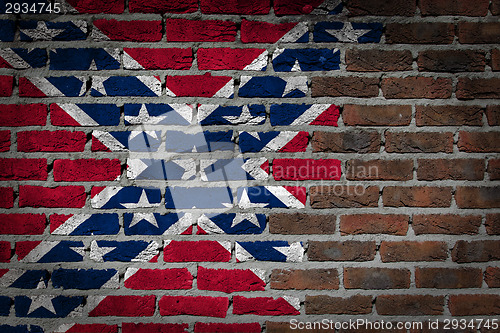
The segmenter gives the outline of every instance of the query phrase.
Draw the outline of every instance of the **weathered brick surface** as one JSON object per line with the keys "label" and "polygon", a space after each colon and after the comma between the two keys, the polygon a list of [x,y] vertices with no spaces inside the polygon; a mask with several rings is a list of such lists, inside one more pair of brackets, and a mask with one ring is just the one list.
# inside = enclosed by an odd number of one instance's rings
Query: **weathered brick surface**
{"label": "weathered brick surface", "polygon": [[353,315],[358,314],[369,314],[372,310],[372,296],[355,295],[347,298],[335,297],[324,295],[319,295],[317,296],[306,296],[305,304],[306,314],[348,314]]}
{"label": "weathered brick surface", "polygon": [[453,134],[450,132],[438,133],[440,132],[416,133],[386,132],[386,151],[390,153],[431,153],[442,152],[451,153],[453,149]]}
{"label": "weathered brick surface", "polygon": [[382,195],[384,206],[391,207],[449,207],[451,202],[452,194],[452,187],[411,187],[389,186],[383,189]]}
{"label": "weathered brick surface", "polygon": [[496,22],[481,23],[475,22],[459,22],[458,25],[457,34],[459,42],[463,44],[491,43],[500,43],[500,23]]}
{"label": "weathered brick surface", "polygon": [[328,241],[324,242],[318,241],[310,241],[308,254],[309,260],[316,261],[372,261],[375,255],[376,246],[375,242],[349,241],[337,242],[339,241]]}
{"label": "weathered brick surface", "polygon": [[356,77],[312,77],[312,96],[315,97],[329,96],[334,97],[344,96],[361,97],[375,97],[379,95],[378,79],[374,78]]}
{"label": "weathered brick surface", "polygon": [[337,270],[333,269],[315,269],[299,270],[273,269],[270,279],[270,285],[272,289],[278,289],[285,290],[289,289],[304,290],[310,289],[317,290],[322,290],[339,289],[339,279]]}
{"label": "weathered brick surface", "polygon": [[450,79],[444,78],[418,77],[408,77],[404,78],[388,78],[382,79],[381,88],[384,96],[389,99],[398,98],[414,98],[437,99],[448,98],[451,96],[452,88],[452,83]]}
{"label": "weathered brick surface", "polygon": [[379,188],[376,186],[370,186],[366,187],[362,186],[350,186],[337,185],[333,186],[315,186],[310,189],[310,199],[311,207],[320,209],[325,208],[335,208],[358,207],[377,207],[378,203],[378,198]]}
{"label": "weathered brick surface", "polygon": [[314,152],[336,152],[341,153],[345,152],[370,153],[378,152],[381,144],[380,135],[374,131],[355,130],[357,131],[347,131],[342,133],[332,132],[327,132],[315,131],[313,135],[311,144]]}
{"label": "weathered brick surface", "polygon": [[344,215],[340,217],[340,231],[342,235],[351,234],[387,234],[405,236],[408,229],[409,216],[403,215],[367,214],[360,214],[358,215]]}
{"label": "weathered brick surface", "polygon": [[350,289],[365,289],[369,290],[378,289],[404,289],[409,288],[410,282],[410,271],[407,269],[372,268],[357,268],[352,267],[348,268],[344,268],[344,287]]}
{"label": "weathered brick surface", "polygon": [[495,240],[475,241],[457,241],[452,251],[452,260],[458,263],[479,262],[486,262],[492,260],[499,260],[500,256],[499,252],[500,248],[500,242]]}
{"label": "weathered brick surface", "polygon": [[416,113],[415,117],[417,126],[481,126],[482,124],[483,109],[481,107],[473,106],[452,106],[416,105]]}
{"label": "weathered brick surface", "polygon": [[484,275],[484,279],[489,288],[499,288],[500,286],[500,268],[498,267],[488,267],[486,270]]}
{"label": "weathered brick surface", "polygon": [[424,268],[420,267],[416,269],[415,274],[416,284],[417,288],[426,288],[449,289],[472,288],[480,288],[482,284],[482,273],[481,269],[475,268]]}
{"label": "weathered brick surface", "polygon": [[500,79],[498,78],[482,79],[474,78],[460,77],[457,86],[456,95],[458,99],[476,99],[499,98],[500,96]]}
{"label": "weathered brick surface", "polygon": [[436,214],[422,215],[414,215],[412,219],[412,227],[416,235],[427,234],[453,234],[457,235],[466,234],[477,234],[482,220],[480,215],[468,215],[464,216],[453,214]]}
{"label": "weathered brick surface", "polygon": [[463,294],[461,295],[451,295],[449,301],[449,308],[452,315],[457,316],[462,316],[487,315],[491,316],[500,314],[500,295],[491,295],[469,294]]}
{"label": "weathered brick surface", "polygon": [[488,123],[491,126],[496,126],[500,125],[500,105],[489,105],[488,107],[487,105],[485,112],[487,117]]}
{"label": "weathered brick surface", "polygon": [[418,159],[417,178],[420,180],[443,180],[447,179],[460,180],[482,180],[484,177],[484,161],[479,159]]}
{"label": "weathered brick surface", "polygon": [[345,125],[352,126],[400,126],[409,125],[411,121],[411,105],[400,105],[402,106],[395,105],[377,106],[355,105],[350,104],[344,106],[342,117]]}
{"label": "weathered brick surface", "polygon": [[493,187],[470,187],[458,186],[456,190],[455,197],[458,207],[463,208],[493,208],[500,207],[500,188],[497,186]]}
{"label": "weathered brick surface", "polygon": [[448,250],[446,245],[444,242],[434,241],[425,241],[421,242],[407,241],[398,242],[388,241],[383,241],[380,246],[380,254],[383,262],[414,261],[444,261],[448,256]]}
{"label": "weathered brick surface", "polygon": [[432,22],[432,23],[427,22],[425,23],[408,23],[404,24],[396,23],[389,23],[386,27],[386,42],[392,44],[449,44],[453,41],[455,33],[455,29],[453,24],[449,23]]}
{"label": "weathered brick surface", "polygon": [[346,51],[346,58],[347,70],[352,71],[366,72],[393,71],[407,71],[412,69],[412,56],[410,51],[393,51],[371,50],[366,50],[350,49]]}
{"label": "weathered brick surface", "polygon": [[413,161],[409,160],[369,160],[367,161],[354,159],[356,160],[348,160],[346,167],[346,178],[350,180],[397,180],[401,181],[413,179]]}
{"label": "weathered brick surface", "polygon": [[367,1],[359,0],[352,0],[347,2],[347,7],[351,15],[355,16],[366,15],[397,16],[411,16],[415,13],[416,7],[416,1],[389,0],[382,3],[372,0]]}
{"label": "weathered brick surface", "polygon": [[500,214],[487,214],[486,217],[485,225],[487,233],[492,235],[496,235],[500,234]]}
{"label": "weathered brick surface", "polygon": [[420,295],[381,295],[376,297],[376,308],[378,313],[384,315],[407,315],[411,316],[426,315],[439,315],[443,313],[444,305],[444,296]]}
{"label": "weathered brick surface", "polygon": [[482,0],[472,3],[466,0],[444,0],[436,1],[428,0],[424,0],[420,2],[419,7],[423,15],[435,16],[444,15],[478,16],[486,16],[488,11],[489,4],[489,0]]}
{"label": "weathered brick surface", "polygon": [[297,213],[291,214],[281,213],[279,214],[271,214],[269,217],[269,231],[273,234],[332,234],[335,232],[336,216],[331,214],[321,215],[317,215]]}

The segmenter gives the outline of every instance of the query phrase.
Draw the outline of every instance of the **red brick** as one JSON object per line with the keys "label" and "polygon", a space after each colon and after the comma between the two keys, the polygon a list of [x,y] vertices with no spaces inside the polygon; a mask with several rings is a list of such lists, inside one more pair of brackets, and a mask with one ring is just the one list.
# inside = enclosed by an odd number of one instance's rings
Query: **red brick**
{"label": "red brick", "polygon": [[46,224],[46,219],[45,214],[0,214],[0,234],[19,235],[39,235],[43,234]]}
{"label": "red brick", "polygon": [[0,159],[0,180],[46,180],[48,175],[47,170],[47,159]]}
{"label": "red brick", "polygon": [[374,131],[350,130],[352,131],[340,132],[328,132],[314,131],[312,139],[312,144],[313,152],[326,152],[349,153],[353,152],[360,153],[375,153],[379,152],[381,143],[380,134]]}
{"label": "red brick", "polygon": [[9,130],[4,130],[6,131],[0,131],[0,152],[5,152],[10,150],[11,141],[11,135]]}
{"label": "red brick", "polygon": [[98,1],[92,0],[67,0],[68,3],[73,7],[80,13],[85,13],[94,14],[98,13],[119,14],[123,13],[125,5],[123,0],[102,0]]}
{"label": "red brick", "polygon": [[346,167],[346,178],[350,180],[409,180],[413,178],[413,160],[407,160],[348,160]]}
{"label": "red brick", "polygon": [[492,44],[496,44],[500,43],[500,22],[459,22],[458,25],[457,33],[460,44],[479,44],[483,43]]}
{"label": "red brick", "polygon": [[107,296],[101,301],[93,309],[89,311],[88,317],[113,316],[128,317],[151,316],[155,313],[155,295],[141,296],[126,295],[128,296],[119,295],[121,296]]}
{"label": "red brick", "polygon": [[348,71],[371,72],[388,71],[405,71],[412,70],[412,66],[413,58],[411,52],[407,50],[403,51],[392,51],[369,49],[365,50],[353,49],[346,50],[346,63]]}
{"label": "red brick", "polygon": [[340,229],[341,235],[354,234],[386,234],[403,236],[407,234],[409,221],[409,215],[367,214],[357,214],[355,215],[342,215],[340,218]]}
{"label": "red brick", "polygon": [[249,298],[241,296],[233,296],[233,314],[241,315],[245,314],[260,315],[264,316],[271,315],[299,315],[300,311],[292,306],[289,301],[281,297],[274,299],[271,297],[259,297]]}
{"label": "red brick", "polygon": [[500,1],[498,0],[492,0],[491,2],[491,6],[490,8],[492,15],[496,15],[496,16],[500,15]]}
{"label": "red brick", "polygon": [[481,288],[482,284],[482,270],[479,268],[427,268],[417,267],[415,273],[416,284],[417,288],[426,288],[449,289],[472,288]]}
{"label": "red brick", "polygon": [[337,269],[309,269],[305,270],[287,269],[273,269],[271,276],[270,284],[272,289],[289,290],[287,289],[304,290],[324,290],[339,289],[339,281]]}
{"label": "red brick", "polygon": [[25,126],[43,126],[46,124],[47,114],[48,113],[46,104],[26,104],[22,105],[10,104],[0,104],[0,126],[12,127]]}
{"label": "red brick", "polygon": [[453,23],[427,22],[420,22],[418,23],[410,23],[406,24],[396,23],[390,23],[386,25],[386,42],[389,44],[451,44],[453,41],[455,33],[454,34],[455,28]]}
{"label": "red brick", "polygon": [[314,186],[310,188],[310,203],[312,208],[319,209],[329,208],[368,207],[378,207],[379,188],[376,186],[348,185],[335,185],[333,186]]}
{"label": "red brick", "polygon": [[457,186],[455,197],[456,203],[459,208],[496,208],[500,207],[500,187],[496,186],[490,187],[475,187]]}
{"label": "red brick", "polygon": [[[243,70],[262,54],[267,51],[265,49],[247,48],[234,49],[232,48],[199,48],[197,52],[197,62],[199,70]],[[267,56],[266,58],[266,66],[267,64]]]}
{"label": "red brick", "polygon": [[168,324],[146,323],[134,323],[122,322],[122,333],[182,333],[186,332],[189,327],[189,324],[174,324],[170,323]]}
{"label": "red brick", "polygon": [[159,301],[160,315],[165,316],[190,315],[225,318],[229,304],[229,300],[227,297],[189,296],[163,296]]}
{"label": "red brick", "polygon": [[54,163],[54,168],[53,173],[55,181],[104,181],[108,180],[110,181],[115,180],[121,175],[121,167],[120,160],[116,159],[111,160],[109,159],[80,159],[76,160],[56,160]]}
{"label": "red brick", "polygon": [[488,123],[491,126],[499,126],[500,124],[500,105],[490,105],[486,107],[486,111],[485,112],[487,117]]}
{"label": "red brick", "polygon": [[129,11],[132,13],[138,12],[139,13],[156,13],[160,14],[169,13],[189,13],[196,12],[198,8],[198,0],[171,0],[167,1],[159,0],[129,0]]}
{"label": "red brick", "polygon": [[487,233],[491,235],[500,235],[500,214],[487,214],[486,216],[486,220],[485,225]]}
{"label": "red brick", "polygon": [[235,22],[215,20],[207,20],[199,21],[183,19],[166,19],[166,33],[167,41],[172,42],[222,42],[235,42],[236,28]]}
{"label": "red brick", "polygon": [[417,175],[418,180],[443,180],[447,179],[458,180],[482,180],[484,177],[484,160],[480,159],[417,159],[418,164]]}
{"label": "red brick", "polygon": [[387,0],[382,2],[375,0],[351,0],[346,3],[346,6],[351,16],[362,16],[366,15],[385,16],[413,16],[416,10],[416,0]]}
{"label": "red brick", "polygon": [[230,293],[240,291],[264,291],[266,283],[256,274],[261,274],[250,269],[211,269],[198,266],[197,283],[198,290],[206,290],[221,291],[226,293]]}
{"label": "red brick", "polygon": [[204,14],[240,14],[247,15],[264,14],[268,14],[270,10],[271,5],[269,0],[233,0],[229,1],[225,0],[201,0],[200,3],[201,12]]}
{"label": "red brick", "polygon": [[493,71],[500,71],[500,49],[493,49],[491,52],[491,60],[490,65]]}
{"label": "red brick", "polygon": [[30,186],[27,185],[19,187],[19,207],[33,207],[38,208],[38,207],[61,208],[81,208],[85,206],[86,197],[85,188],[82,186],[61,186],[52,188],[48,188],[39,186]]}
{"label": "red brick", "polygon": [[458,99],[479,99],[500,98],[500,78],[488,78],[490,79],[476,78],[460,77],[458,82],[456,91],[456,95]]}
{"label": "red brick", "polygon": [[476,106],[459,106],[439,105],[441,106],[433,105],[416,105],[416,113],[415,117],[417,126],[482,126],[483,108]]}
{"label": "red brick", "polygon": [[344,285],[346,289],[365,289],[369,290],[384,289],[407,289],[410,285],[410,271],[407,269],[372,268],[359,267],[348,267],[344,269]]}
{"label": "red brick", "polygon": [[444,296],[418,295],[381,295],[376,297],[376,310],[379,315],[421,316],[422,315],[439,315],[443,314],[444,302]]}
{"label": "red brick", "polygon": [[230,324],[222,323],[210,323],[196,322],[194,328],[194,333],[208,333],[217,332],[230,333],[234,332],[249,333],[261,333],[261,327],[259,323],[228,323]]}
{"label": "red brick", "polygon": [[423,16],[455,15],[466,16],[486,16],[488,12],[489,0],[480,0],[473,2],[466,0],[421,0],[419,4],[420,9]]}
{"label": "red brick", "polygon": [[465,216],[453,214],[430,214],[428,215],[414,215],[412,221],[412,226],[416,235],[427,234],[446,234],[457,235],[468,234],[470,235],[477,234],[482,220],[480,215],[467,215]]}
{"label": "red brick", "polygon": [[[191,48],[124,48],[124,58],[126,54],[135,59],[140,59],[140,66],[147,70],[162,69],[187,70],[191,68],[193,60],[193,57]],[[124,69],[139,69],[134,65],[129,65],[125,59],[124,62]],[[53,117],[52,120],[54,122]]]}
{"label": "red brick", "polygon": [[438,99],[451,97],[452,87],[452,83],[451,79],[447,78],[417,77],[396,78],[392,77],[382,79],[381,88],[384,96],[389,99],[394,98],[419,98]]}
{"label": "red brick", "polygon": [[241,25],[241,41],[244,43],[275,43],[279,41],[282,37],[294,27],[299,23],[295,22],[291,22],[275,24],[266,22],[256,21],[249,21],[243,18]]}
{"label": "red brick", "polygon": [[0,262],[4,263],[8,263],[10,262],[11,254],[11,246],[10,242],[6,241],[0,241]]}
{"label": "red brick", "polygon": [[86,141],[86,136],[84,132],[56,131],[25,131],[17,133],[18,152],[36,152],[40,151],[45,152],[82,152],[84,149]]}
{"label": "red brick", "polygon": [[131,271],[127,270],[125,277],[124,284],[125,288],[143,290],[160,290],[183,289],[191,289],[193,278],[189,271],[185,268],[155,269],[143,269],[141,268],[134,272],[134,268],[130,268]]}
{"label": "red brick", "polygon": [[13,76],[4,75],[0,75],[0,97],[8,97],[12,95],[13,87],[14,83],[13,78]]}
{"label": "red brick", "polygon": [[273,234],[332,234],[335,232],[336,216],[331,214],[323,215],[317,215],[297,213],[292,214],[282,213],[272,214],[269,217],[269,232]]}
{"label": "red brick", "polygon": [[473,294],[467,295],[461,294],[463,295],[450,295],[448,305],[451,315],[456,316],[499,315],[500,313],[500,295],[490,294],[491,295],[483,294]]}
{"label": "red brick", "polygon": [[442,133],[438,132],[420,132],[416,133],[400,132],[386,132],[386,138],[385,147],[387,152],[392,153],[433,153],[438,152],[453,153],[453,133],[449,132]]}
{"label": "red brick", "polygon": [[424,241],[420,242],[412,241],[406,241],[396,242],[382,241],[380,248],[380,253],[382,262],[399,262],[428,261],[444,261],[448,256],[448,248],[445,242],[433,241]]}
{"label": "red brick", "polygon": [[346,96],[353,97],[375,97],[379,95],[379,78],[357,77],[312,77],[312,97],[325,97],[323,96],[340,97]]}
{"label": "red brick", "polygon": [[177,241],[173,240],[164,245],[164,261],[167,262],[215,262],[213,261],[228,262],[231,258],[231,251],[225,248],[220,242],[216,241],[203,240],[201,241]]}
{"label": "red brick", "polygon": [[147,21],[143,20],[123,21],[118,21],[114,19],[106,20],[108,19],[99,19],[93,21],[94,26],[108,38],[113,41],[149,42],[156,42],[162,40],[162,22],[158,20]]}
{"label": "red brick", "polygon": [[419,53],[417,61],[419,71],[442,72],[484,72],[486,63],[485,53],[481,51],[465,50],[427,50]]}
{"label": "red brick", "polygon": [[375,105],[371,106],[365,105],[345,105],[342,113],[342,117],[345,125],[350,126],[402,126],[409,125],[411,121],[412,111],[410,105]]}
{"label": "red brick", "polygon": [[487,267],[487,268],[484,275],[484,279],[489,288],[500,288],[500,267]]}
{"label": "red brick", "polygon": [[481,262],[500,260],[500,241],[490,240],[472,241],[468,242],[463,240],[456,241],[456,243],[452,251],[452,260],[458,263]]}
{"label": "red brick", "polygon": [[450,207],[452,196],[452,187],[418,186],[411,187],[409,186],[386,186],[383,190],[382,196],[384,207]]}
{"label": "red brick", "polygon": [[500,152],[500,141],[498,140],[500,132],[470,132],[460,131],[457,145],[460,151],[481,153],[479,152]]}
{"label": "red brick", "polygon": [[11,208],[13,207],[14,199],[14,195],[13,188],[11,187],[0,187],[0,208]]}
{"label": "red brick", "polygon": [[351,315],[368,314],[372,312],[372,296],[356,295],[347,298],[337,297],[333,297],[325,295],[312,296],[306,295],[305,302],[305,310],[307,315],[324,314],[349,314]]}
{"label": "red brick", "polygon": [[376,243],[371,241],[367,242],[347,240],[348,241],[309,241],[308,257],[310,261],[370,261],[374,259],[376,248]]}
{"label": "red brick", "polygon": [[169,94],[179,97],[214,97],[227,83],[231,90],[233,83],[232,81],[232,77],[226,76],[212,76],[210,72],[205,73],[207,74],[200,75],[166,76],[166,86],[169,91]]}
{"label": "red brick", "polygon": [[273,159],[273,177],[277,180],[339,180],[341,175],[341,164],[340,160],[334,159],[321,159],[317,160],[311,159]]}

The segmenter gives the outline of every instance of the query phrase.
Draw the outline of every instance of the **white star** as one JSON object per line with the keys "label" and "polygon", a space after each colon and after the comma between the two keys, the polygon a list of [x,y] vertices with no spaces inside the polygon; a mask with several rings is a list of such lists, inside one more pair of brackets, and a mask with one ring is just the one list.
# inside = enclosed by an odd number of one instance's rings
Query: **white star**
{"label": "white star", "polygon": [[301,69],[300,64],[298,60],[299,59],[296,59],[294,64],[292,68],[291,69],[292,72],[301,72]]}
{"label": "white star", "polygon": [[94,240],[91,244],[90,251],[90,258],[95,261],[100,262],[104,262],[103,256],[112,251],[116,248],[114,247],[101,247],[96,243],[98,242]]}
{"label": "white star", "polygon": [[106,96],[107,94],[103,82],[108,79],[106,77],[94,76],[92,78],[92,84],[91,88],[103,95]]}
{"label": "white star", "polygon": [[256,214],[248,213],[243,213],[241,214],[236,214],[236,215],[232,222],[231,227],[232,228],[237,225],[241,223],[246,220],[247,221],[254,225],[255,225],[260,228],[260,225],[257,218]]}
{"label": "white star", "polygon": [[254,125],[258,124],[266,118],[261,116],[254,117],[251,115],[249,109],[247,105],[244,105],[242,109],[240,116],[223,116],[224,119],[228,121],[232,124],[249,124]]}
{"label": "white star", "polygon": [[369,32],[372,29],[355,29],[353,28],[351,23],[350,22],[346,22],[342,28],[343,29],[329,29],[324,31],[335,37],[340,42],[357,42],[359,37],[360,37]]}
{"label": "white star", "polygon": [[289,93],[296,89],[303,92],[304,93],[306,93],[308,88],[307,85],[307,78],[302,76],[298,76],[296,77],[292,77],[284,78],[285,82],[286,80],[286,85],[283,93],[282,96],[286,96]]}
{"label": "white star", "polygon": [[30,297],[31,301],[31,302],[27,315],[42,307],[51,312],[55,314],[57,314],[55,309],[54,308],[52,301],[55,296],[43,295],[38,295],[40,296],[36,296]]}
{"label": "white star", "polygon": [[130,223],[129,228],[133,227],[135,225],[144,220],[156,227],[159,228],[158,224],[155,217],[153,213],[134,213],[132,221]]}
{"label": "white star", "polygon": [[248,197],[247,188],[244,188],[240,199],[239,204],[240,207],[245,209],[250,208],[261,208],[266,206],[269,204],[263,203],[252,203]]}
{"label": "white star", "polygon": [[49,29],[46,24],[46,22],[40,21],[37,22],[37,27],[34,29],[22,29],[21,31],[32,39],[36,41],[37,40],[51,40],[62,32],[66,30],[64,29]]}
{"label": "white star", "polygon": [[89,70],[97,70],[97,65],[96,67],[95,59],[92,59],[90,66],[89,65]]}
{"label": "white star", "polygon": [[300,243],[301,242],[295,242],[287,246],[279,246],[273,247],[273,248],[281,253],[286,256],[286,261],[289,262],[302,262],[303,258],[304,250]]}
{"label": "white star", "polygon": [[148,112],[145,104],[142,104],[142,105],[137,116],[125,116],[125,120],[131,124],[158,124],[168,116],[150,116]]}
{"label": "white star", "polygon": [[145,190],[142,190],[142,193],[137,203],[122,203],[121,205],[127,208],[149,208],[156,207],[160,204],[151,204],[148,199],[146,194]]}
{"label": "white star", "polygon": [[83,257],[84,255],[84,248],[83,246],[81,247],[69,247],[69,248]]}

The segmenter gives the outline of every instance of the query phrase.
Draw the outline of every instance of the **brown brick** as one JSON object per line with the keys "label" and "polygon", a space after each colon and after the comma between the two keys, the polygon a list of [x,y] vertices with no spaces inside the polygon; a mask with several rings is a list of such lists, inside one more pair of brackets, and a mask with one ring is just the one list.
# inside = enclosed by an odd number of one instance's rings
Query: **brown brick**
{"label": "brown brick", "polygon": [[471,152],[500,152],[500,132],[470,132],[460,131],[457,145],[460,151]]}
{"label": "brown brick", "polygon": [[500,15],[500,0],[492,0],[491,3],[490,12],[491,10],[492,15]]}
{"label": "brown brick", "polygon": [[488,165],[487,172],[488,170],[490,180],[500,180],[500,159],[492,159],[488,161]]}
{"label": "brown brick", "polygon": [[417,176],[418,180],[443,180],[447,179],[458,180],[482,180],[484,177],[484,160],[480,159],[418,159],[417,164],[418,162]]}
{"label": "brown brick", "polygon": [[485,112],[487,117],[488,123],[491,126],[499,126],[500,124],[500,105],[490,105],[486,107],[486,112]]}
{"label": "brown brick", "polygon": [[[266,327],[265,331],[268,333],[295,333],[299,331],[297,328],[292,329],[289,321],[285,322],[274,322],[266,321]],[[302,333],[332,333],[332,330],[328,329],[315,328],[307,329],[309,328],[304,328],[299,330]]]}
{"label": "brown brick", "polygon": [[490,65],[493,71],[500,71],[500,49],[493,49],[491,52],[491,60]]}
{"label": "brown brick", "polygon": [[407,289],[410,285],[410,271],[407,269],[372,268],[364,268],[366,267],[358,268],[350,267],[348,268],[344,268],[344,286],[348,289],[366,289],[370,290],[383,289]]}
{"label": "brown brick", "polygon": [[466,16],[486,16],[488,12],[489,0],[479,0],[475,1],[465,0],[421,0],[419,4],[420,9],[423,16],[455,15]]}
{"label": "brown brick", "polygon": [[407,24],[393,23],[386,24],[386,42],[389,44],[449,44],[453,42],[455,29],[453,23],[441,23],[424,22],[420,23],[411,23]]}
{"label": "brown brick", "polygon": [[484,279],[489,288],[500,288],[500,267],[488,267],[485,272],[484,277]]}
{"label": "brown brick", "polygon": [[443,105],[439,106],[433,105],[416,105],[416,126],[482,126],[482,122],[483,108],[476,106],[457,106]]}
{"label": "brown brick", "polygon": [[378,207],[379,189],[377,186],[347,185],[334,185],[332,186],[312,186],[310,189],[310,203],[312,208],[317,209],[331,208],[366,207]]}
{"label": "brown brick", "polygon": [[379,152],[381,143],[380,134],[374,131],[351,130],[353,131],[339,132],[327,132],[315,131],[313,135],[311,145],[312,143],[313,152],[336,152],[347,153],[351,152],[362,153],[374,153]]}
{"label": "brown brick", "polygon": [[456,190],[455,197],[456,203],[459,208],[500,208],[500,186],[486,187],[472,187],[458,186]]}
{"label": "brown brick", "polygon": [[280,213],[278,214],[271,214],[269,217],[269,232],[273,234],[332,234],[335,232],[336,216],[330,214],[326,215],[317,215],[297,213],[292,214]]}
{"label": "brown brick", "polygon": [[389,51],[371,49],[367,50],[351,49],[346,51],[346,62],[348,71],[370,72],[387,71],[405,71],[412,70],[412,64],[413,60],[411,52],[407,50],[403,51]]}
{"label": "brown brick", "polygon": [[429,288],[446,289],[469,288],[480,288],[482,284],[482,272],[480,268],[460,268],[456,269],[452,268],[416,268],[415,274],[416,284],[417,288]]}
{"label": "brown brick", "polygon": [[465,44],[474,44],[487,43],[496,44],[500,43],[500,22],[459,22],[458,25],[457,35],[460,43]]}
{"label": "brown brick", "polygon": [[453,133],[449,132],[444,133],[434,132],[421,132],[417,133],[397,132],[386,132],[386,141],[385,143],[386,151],[390,153],[425,153],[440,152],[453,153]]}
{"label": "brown brick", "polygon": [[465,50],[429,50],[420,52],[417,61],[419,71],[428,72],[476,72],[484,72],[486,63],[485,57],[485,53],[481,51]]}
{"label": "brown brick", "polygon": [[362,16],[366,15],[385,16],[413,16],[416,10],[416,0],[386,0],[382,2],[375,0],[350,0],[346,2],[346,6],[351,16]]}
{"label": "brown brick", "polygon": [[419,98],[438,99],[451,97],[452,87],[452,83],[451,79],[447,78],[415,77],[396,78],[392,77],[382,79],[381,87],[384,97],[389,99],[392,98]]}
{"label": "brown brick", "polygon": [[312,97],[332,96],[333,97],[349,96],[354,97],[376,97],[379,93],[379,78],[355,77],[312,77]]}
{"label": "brown brick", "polygon": [[490,240],[472,241],[468,242],[466,241],[460,240],[456,242],[456,243],[452,251],[452,260],[458,263],[479,262],[485,262],[493,260],[500,260],[500,241]]}
{"label": "brown brick", "polygon": [[380,254],[383,262],[397,262],[402,261],[406,262],[419,261],[446,261],[448,248],[445,242],[433,241],[421,241],[423,242],[409,241],[394,242],[382,241],[380,248]]}
{"label": "brown brick", "polygon": [[411,105],[375,105],[371,106],[365,105],[356,105],[348,104],[350,105],[345,105],[342,113],[342,117],[345,125],[350,126],[405,126],[410,124],[412,115]]}
{"label": "brown brick", "polygon": [[477,234],[482,221],[481,215],[469,215],[465,216],[453,214],[430,214],[428,215],[414,215],[412,221],[413,229],[416,235],[427,234],[450,234],[455,235],[468,234],[472,235]]}
{"label": "brown brick", "polygon": [[457,86],[456,95],[458,99],[481,99],[496,98],[500,98],[500,78],[491,78],[487,79],[481,78],[476,78],[460,77]]}
{"label": "brown brick", "polygon": [[448,305],[450,312],[453,316],[463,316],[486,315],[500,315],[500,295],[475,294],[465,295],[450,295]]}
{"label": "brown brick", "polygon": [[307,254],[310,261],[370,261],[374,259],[376,248],[376,244],[373,240],[368,242],[347,240],[348,241],[309,241],[309,246]]}
{"label": "brown brick", "polygon": [[347,161],[346,170],[346,178],[350,180],[409,180],[413,178],[413,160],[370,160],[366,161],[357,159]]}
{"label": "brown brick", "polygon": [[340,219],[340,230],[342,235],[351,234],[384,234],[399,235],[403,236],[407,234],[409,221],[409,215],[381,214],[357,214],[355,215],[343,215]]}
{"label": "brown brick", "polygon": [[306,314],[349,314],[353,315],[358,314],[368,314],[372,312],[372,296],[355,295],[347,298],[337,297],[333,297],[325,295],[312,296],[306,295],[305,302],[305,310]]}
{"label": "brown brick", "polygon": [[449,207],[451,203],[452,193],[452,187],[418,186],[386,186],[383,190],[382,199],[383,197],[383,203],[385,207]]}
{"label": "brown brick", "polygon": [[487,233],[491,235],[500,235],[500,214],[487,214],[486,217],[485,225]]}
{"label": "brown brick", "polygon": [[439,315],[443,313],[444,301],[444,296],[418,295],[381,295],[376,297],[376,309],[378,314],[383,315],[417,316],[418,315]]}
{"label": "brown brick", "polygon": [[304,290],[308,289],[317,290],[322,290],[339,289],[339,279],[337,269],[313,269],[301,270],[279,269],[274,269],[271,275],[270,284],[272,289],[283,289],[281,290],[289,289]]}

